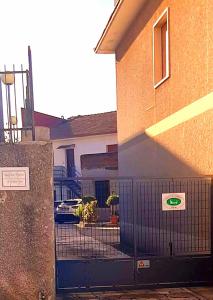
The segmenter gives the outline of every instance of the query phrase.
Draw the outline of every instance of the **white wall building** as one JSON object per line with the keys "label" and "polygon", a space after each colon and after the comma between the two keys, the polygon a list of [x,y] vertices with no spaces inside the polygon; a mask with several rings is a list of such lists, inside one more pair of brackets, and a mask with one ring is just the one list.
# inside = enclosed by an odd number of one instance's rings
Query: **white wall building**
{"label": "white wall building", "polygon": [[80,159],[82,154],[90,154],[103,153],[107,152],[107,146],[117,144],[117,136],[116,132],[111,134],[107,134],[91,136],[78,137],[72,138],[52,140],[53,144],[54,158],[54,166],[63,166],[67,169],[67,159],[68,149],[73,149],[74,155],[74,165],[78,174],[81,175],[81,163]]}
{"label": "white wall building", "polygon": [[[60,180],[57,186],[57,178],[63,177],[64,178],[88,176],[84,174],[91,174],[98,177],[101,174],[105,174],[102,176],[117,176],[117,170],[116,166],[118,157],[110,152],[117,152],[117,115],[116,111],[103,113],[72,117],[66,120],[63,120],[54,127],[50,127],[50,138],[53,144],[54,159],[55,195],[55,199],[59,200],[78,196],[78,186],[68,186],[68,181],[62,186]],[[82,174],[82,159],[84,156],[84,169]],[[96,185],[97,189],[101,189],[97,185],[94,181],[94,187]],[[104,154],[108,152],[107,156],[98,154]],[[75,193],[75,195],[70,194],[70,191]],[[105,184],[107,183],[100,182],[100,184]],[[81,185],[81,193],[83,187]],[[98,168],[97,165],[97,159],[98,161]],[[111,167],[113,163],[113,169]]]}

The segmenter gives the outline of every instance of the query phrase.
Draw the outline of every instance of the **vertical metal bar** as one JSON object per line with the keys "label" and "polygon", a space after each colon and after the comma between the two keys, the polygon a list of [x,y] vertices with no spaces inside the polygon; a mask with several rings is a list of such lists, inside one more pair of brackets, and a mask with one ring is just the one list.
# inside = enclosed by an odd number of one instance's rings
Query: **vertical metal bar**
{"label": "vertical metal bar", "polygon": [[11,116],[11,106],[10,91],[10,86],[8,85],[6,85],[8,98],[8,110],[9,116],[8,120],[9,134],[10,138],[9,139],[12,144],[12,131]]}
{"label": "vertical metal bar", "polygon": [[207,231],[206,240],[206,248],[208,255],[209,253],[211,254],[213,250],[210,249],[212,249],[211,245],[212,237],[211,238],[213,230],[211,228],[212,224],[212,217],[213,215],[211,209],[212,211],[212,201],[213,199],[211,199],[213,192],[213,186],[212,188],[213,181],[212,183],[213,178],[207,178],[207,191],[206,189],[207,196],[207,200],[206,198],[207,203],[205,209],[205,227]]}
{"label": "vertical metal bar", "polygon": [[5,93],[6,101],[7,115],[7,122],[6,122],[8,130],[7,133],[9,133],[9,122],[8,124],[9,116],[8,101],[8,97],[7,88],[5,85]]}
{"label": "vertical metal bar", "polygon": [[[192,214],[192,210],[193,209],[189,210],[191,199],[191,195],[189,189],[189,182],[190,182],[188,178],[187,178],[185,182],[186,191],[186,195],[188,200],[187,199],[188,204],[187,205],[187,211],[183,213],[186,214],[187,220],[187,230],[189,237],[187,240],[188,240],[188,244],[187,248],[188,246],[188,250],[191,254],[192,253],[192,249],[191,245],[192,235],[190,223],[191,218]],[[184,189],[183,192],[185,192]]]}
{"label": "vertical metal bar", "polygon": [[58,286],[58,270],[57,265],[58,267],[57,260],[57,245],[58,229],[58,224],[56,223],[54,223],[55,227],[54,225],[54,239],[55,251],[54,255],[55,253],[55,291],[57,294]]}
{"label": "vertical metal bar", "polygon": [[[142,207],[141,192],[141,183],[138,179],[137,184],[137,208],[138,216],[143,216],[142,215],[141,211]],[[142,243],[143,245],[142,236],[142,218],[140,218],[138,217],[138,247],[141,247]]]}
{"label": "vertical metal bar", "polygon": [[154,204],[153,189],[153,182],[151,178],[149,186],[150,192],[150,209],[149,213],[151,218],[151,245],[150,249],[153,253],[154,245],[154,219],[155,221],[154,216],[155,212],[153,202]]}
{"label": "vertical metal bar", "polygon": [[[8,97],[8,92],[6,84],[5,86],[6,99],[7,111],[7,124],[8,126],[7,126],[9,130],[9,110]],[[5,71],[4,76],[6,76],[6,65],[4,65],[4,73]]]}
{"label": "vertical metal bar", "polygon": [[204,226],[205,231],[204,242],[205,240],[204,245],[204,251],[207,252],[208,252],[208,245],[207,247],[208,243],[207,241],[208,239],[208,226],[207,224],[209,219],[208,214],[209,202],[208,204],[209,199],[208,190],[208,183],[207,179],[204,179],[205,185],[205,205],[203,209],[202,210],[202,215],[204,218],[204,224],[202,221],[202,226]]}
{"label": "vertical metal bar", "polygon": [[210,202],[211,214],[210,219],[211,217],[210,223],[211,221],[211,236],[210,234],[211,238],[211,255],[213,259],[213,177],[211,177],[211,185],[210,194],[211,192],[210,197]]}
{"label": "vertical metal bar", "polygon": [[147,205],[148,196],[147,194],[146,181],[142,181],[143,187],[143,196],[144,208],[142,218],[143,216],[144,222],[144,233],[143,231],[144,239],[144,243],[143,247],[146,253],[147,251],[147,235],[148,225],[148,221],[147,210],[148,212]]}
{"label": "vertical metal bar", "polygon": [[[24,81],[24,77],[23,66],[21,63],[21,76],[22,92],[23,104],[24,110],[22,116],[22,126],[21,126],[22,128],[28,126],[28,124],[26,124],[27,106],[26,108],[26,104],[25,94]],[[22,137],[22,134],[26,135],[26,131],[22,131],[21,134]],[[26,78],[28,77],[28,73],[26,73]]]}
{"label": "vertical metal bar", "polygon": [[35,141],[35,134],[34,117],[34,96],[33,85],[33,81],[32,64],[32,56],[30,46],[28,46],[28,54],[29,70],[29,78],[30,98],[31,105],[32,121],[32,140]]}
{"label": "vertical metal bar", "polygon": [[[21,63],[21,73],[22,71],[21,75],[22,89],[23,104],[23,107],[26,108],[25,94],[24,85],[24,78],[23,74],[24,76],[23,70],[23,66]],[[23,123],[22,126],[23,128],[25,125],[25,123],[23,127]],[[27,77],[27,72],[26,75]]]}
{"label": "vertical metal bar", "polygon": [[200,211],[201,209],[201,205],[202,201],[205,201],[205,199],[203,199],[203,188],[202,179],[198,179],[200,183],[200,190],[198,194],[199,195],[198,202],[198,216],[197,223],[198,221],[197,228],[197,243],[198,247],[197,248],[198,252],[200,252],[200,230],[202,222],[202,212]]}
{"label": "vertical metal bar", "polygon": [[63,192],[62,185],[62,181],[60,181],[60,197],[61,199],[59,200],[63,200]]}
{"label": "vertical metal bar", "polygon": [[150,219],[151,204],[151,200],[150,183],[150,179],[146,182],[147,190],[147,217],[148,233],[147,231],[148,235],[148,240],[147,238],[148,245],[148,249],[147,249],[150,254],[150,250],[151,246],[150,247],[152,240],[152,226],[151,221],[152,223],[152,216]]}
{"label": "vertical metal bar", "polygon": [[[198,192],[199,182],[196,181],[196,179],[190,181],[191,189],[191,198],[192,208],[191,212],[192,216],[192,231],[191,235],[192,241],[192,251],[195,252],[196,250],[196,217],[197,219],[196,210],[196,203],[198,200],[196,199],[199,199]],[[196,185],[194,183],[195,181]]]}
{"label": "vertical metal bar", "polygon": [[136,213],[137,215],[136,204],[136,197],[134,197],[134,181],[135,180],[131,179],[131,194],[133,203],[132,216],[133,225],[133,229],[134,249],[134,281],[136,285],[137,283],[137,230],[136,232],[137,224],[137,218]]}
{"label": "vertical metal bar", "polygon": [[161,245],[163,245],[161,241],[162,241],[161,236],[162,238],[161,227],[162,229],[161,223],[163,219],[162,216],[162,207],[160,202],[159,204],[159,200],[160,200],[162,196],[160,192],[160,188],[159,179],[156,181],[157,185],[157,205],[159,217],[158,218],[158,222],[156,223],[156,227],[157,229],[157,225],[158,223],[158,237],[157,254],[159,255],[161,254],[163,246]]}
{"label": "vertical metal bar", "polygon": [[172,242],[169,242],[169,243],[170,256],[173,256],[173,246]]}
{"label": "vertical metal bar", "polygon": [[[168,218],[169,220],[167,226],[167,230],[168,228],[170,229],[169,234],[169,252],[171,257],[173,254],[173,238],[174,222],[174,211],[171,211],[170,215],[169,213],[169,218]],[[174,180],[172,177],[170,181],[170,178],[168,183],[169,185],[169,193],[173,192],[174,188]],[[171,180],[172,182],[172,189],[171,186]]]}
{"label": "vertical metal bar", "polygon": [[[196,203],[195,192],[195,185],[192,183],[195,181],[189,178],[188,180],[190,188],[190,194],[189,192],[190,197],[191,209],[189,212],[191,219],[191,249],[193,253],[195,249],[195,221],[196,217],[195,213],[196,211],[195,207]],[[188,210],[188,207],[187,208]]]}
{"label": "vertical metal bar", "polygon": [[13,63],[13,67],[14,83],[14,92],[15,108],[15,113],[16,123],[13,128],[14,132],[14,142],[17,141],[18,141],[18,122],[17,107],[17,102],[16,87],[16,79],[15,70],[15,66]]}
{"label": "vertical metal bar", "polygon": [[3,106],[3,102],[2,87],[2,83],[0,79],[0,142],[4,142],[4,119]]}
{"label": "vertical metal bar", "polygon": [[12,143],[12,135],[11,118],[11,106],[10,91],[10,87],[7,83],[6,85],[6,73],[7,75],[6,65],[4,65],[5,79],[6,94],[7,110],[8,125],[9,137],[9,142]]}

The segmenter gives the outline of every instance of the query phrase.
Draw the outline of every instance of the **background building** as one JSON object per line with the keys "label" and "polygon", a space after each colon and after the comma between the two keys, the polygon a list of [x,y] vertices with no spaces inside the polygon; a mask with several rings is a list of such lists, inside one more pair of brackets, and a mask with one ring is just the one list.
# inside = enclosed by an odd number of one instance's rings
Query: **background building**
{"label": "background building", "polygon": [[[105,206],[105,202],[111,191],[111,186],[109,177],[116,177],[118,173],[117,133],[117,111],[89,115],[77,116],[66,119],[56,117],[38,112],[34,112],[34,118],[36,139],[43,140],[52,140],[54,156],[54,180],[55,184],[54,191],[54,200],[63,200],[71,198],[78,198],[86,194],[95,195],[101,204]],[[94,177],[98,180],[93,179],[88,181],[84,180],[84,184],[78,179],[81,177]],[[24,110],[22,110],[22,115],[24,118]]]}

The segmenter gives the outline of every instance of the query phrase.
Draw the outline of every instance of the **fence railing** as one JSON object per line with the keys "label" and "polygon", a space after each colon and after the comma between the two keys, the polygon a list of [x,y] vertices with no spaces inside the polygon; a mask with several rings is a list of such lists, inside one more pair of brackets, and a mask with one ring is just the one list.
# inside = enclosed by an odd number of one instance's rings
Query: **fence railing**
{"label": "fence railing", "polygon": [[[70,258],[126,258],[135,256],[140,257],[145,255],[156,256],[208,255],[211,253],[212,233],[211,229],[212,219],[212,193],[211,195],[212,182],[210,177],[201,177],[197,178],[138,179],[134,178],[124,179],[109,178],[105,180],[96,178],[82,179],[78,178],[81,184],[81,197],[88,195],[95,197],[97,199],[96,220],[92,222],[87,222],[82,219],[80,223],[76,224],[56,224],[56,242],[57,257]],[[119,204],[116,209],[118,218],[116,223],[112,218],[112,209],[105,204],[108,196],[113,193],[119,195]],[[164,206],[165,199],[169,193],[173,205],[167,210]],[[178,202],[174,195],[182,198],[184,206],[178,208]],[[67,189],[67,184],[62,184],[62,188]]]}
{"label": "fence railing", "polygon": [[32,65],[32,60],[30,47],[28,47],[28,58],[29,64],[28,69],[24,69],[22,64],[19,70],[17,70],[15,65],[10,69],[4,66],[3,70],[0,70],[0,142],[10,143],[14,143],[19,142],[22,140],[35,140],[34,121],[34,103],[33,88]]}

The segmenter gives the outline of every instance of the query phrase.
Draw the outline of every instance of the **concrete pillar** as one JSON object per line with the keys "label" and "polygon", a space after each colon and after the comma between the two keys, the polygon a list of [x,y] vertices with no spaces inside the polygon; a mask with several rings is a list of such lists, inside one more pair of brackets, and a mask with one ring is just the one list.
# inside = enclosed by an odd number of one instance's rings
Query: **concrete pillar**
{"label": "concrete pillar", "polygon": [[52,174],[52,165],[53,159],[51,143],[43,142],[29,142],[11,145],[7,144],[0,144],[0,168],[5,167],[29,167],[29,172],[30,190],[0,190],[0,299],[5,300],[36,300],[41,299],[50,300],[55,299],[55,264],[54,241],[53,191]]}

